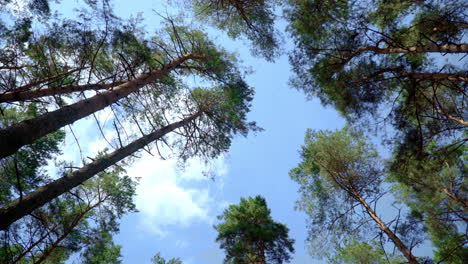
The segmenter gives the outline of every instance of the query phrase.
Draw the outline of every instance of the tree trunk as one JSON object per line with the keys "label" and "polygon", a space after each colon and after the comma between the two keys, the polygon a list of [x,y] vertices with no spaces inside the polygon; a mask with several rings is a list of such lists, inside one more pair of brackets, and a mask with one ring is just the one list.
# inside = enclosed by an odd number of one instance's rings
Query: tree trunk
{"label": "tree trunk", "polygon": [[391,231],[385,223],[381,220],[367,203],[359,194],[355,192],[353,195],[366,210],[366,211],[371,218],[376,222],[379,227],[393,242],[402,253],[408,260],[410,264],[418,264],[418,262],[416,258],[412,253],[410,249],[400,240],[396,234]]}
{"label": "tree trunk", "polygon": [[359,80],[350,83],[350,85],[357,85],[363,82],[371,80],[374,78],[378,77],[383,74],[391,72],[398,73],[401,77],[413,79],[421,79],[437,81],[445,81],[464,82],[468,82],[468,72],[456,73],[436,73],[432,72],[428,73],[422,73],[404,72],[401,67],[397,67],[393,68],[383,68],[377,71],[376,71],[369,75],[365,76]]}
{"label": "tree trunk", "polygon": [[260,264],[266,264],[265,251],[266,250],[265,243],[264,241],[261,241],[261,245],[260,258]]}
{"label": "tree trunk", "polygon": [[185,126],[200,116],[203,112],[199,111],[194,114],[180,121],[173,123],[142,137],[123,147],[94,161],[71,173],[44,186],[40,187],[34,191],[26,195],[21,199],[17,199],[0,209],[0,230],[6,229],[9,225],[40,207],[51,200],[70,190],[79,185],[96,174],[106,169],[134,153],[140,149],[154,141],[159,139],[168,133],[176,129]]}
{"label": "tree trunk", "polygon": [[364,52],[368,51],[372,51],[379,54],[409,53],[468,53],[468,43],[463,43],[461,44],[442,44],[444,45],[431,44],[424,46],[416,46],[404,48],[391,47],[387,48],[380,48],[376,46],[368,46],[359,48],[348,57],[341,62],[342,66],[346,64],[352,59],[358,55]]}
{"label": "tree trunk", "polygon": [[0,159],[15,153],[18,149],[25,145],[29,144],[42,137],[76,121],[82,118],[92,114],[112,104],[134,92],[140,88],[164,76],[188,59],[194,59],[201,58],[190,53],[180,57],[163,67],[148,74],[144,74],[135,79],[118,86],[114,89],[94,96],[88,99],[82,100],[78,102],[61,108],[32,119],[24,121],[12,126],[0,130]]}
{"label": "tree trunk", "polygon": [[362,48],[365,50],[370,50],[380,54],[403,53],[468,53],[468,44],[463,43],[461,44],[445,44],[441,45],[433,44],[429,44],[425,46],[416,46],[404,48],[398,48],[394,47],[386,48],[380,48],[373,46]]}
{"label": "tree trunk", "polygon": [[127,81],[120,81],[116,82],[99,84],[73,85],[65,86],[52,87],[41,89],[32,90],[24,91],[17,91],[7,92],[0,95],[0,103],[5,102],[10,102],[21,101],[32,100],[43,97],[49,96],[66,94],[74,92],[79,92],[91,90],[99,90],[108,89],[112,87],[120,85],[125,83]]}
{"label": "tree trunk", "polygon": [[424,79],[438,81],[445,81],[443,80],[453,81],[468,82],[468,76],[467,74],[459,73],[417,73],[403,72],[400,76],[416,79]]}

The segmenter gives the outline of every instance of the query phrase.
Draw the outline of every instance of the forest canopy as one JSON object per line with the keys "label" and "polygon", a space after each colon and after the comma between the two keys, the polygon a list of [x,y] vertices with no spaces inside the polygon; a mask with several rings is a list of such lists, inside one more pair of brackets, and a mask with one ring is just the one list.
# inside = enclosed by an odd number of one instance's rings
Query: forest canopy
{"label": "forest canopy", "polygon": [[[187,187],[188,193],[176,194],[192,203],[211,201],[212,205],[191,210],[210,227],[212,243],[218,243],[217,260],[226,263],[296,263],[299,250],[294,251],[295,235],[301,233],[310,258],[328,263],[463,263],[468,257],[467,221],[468,217],[467,154],[468,13],[465,0],[439,1],[361,0],[345,1],[287,0],[180,0],[162,1],[166,13],[154,10],[155,21],[147,13],[132,13],[131,5],[109,0],[83,0],[73,4],[62,1],[34,0],[0,0],[0,263],[126,263],[125,248],[113,239],[121,233],[121,222],[139,211],[140,181],[169,181],[170,176],[154,173],[150,177],[137,175],[136,164],[143,160],[162,165],[172,160],[181,173],[194,162],[207,167],[227,157],[232,146],[234,154],[243,145],[245,158],[258,149],[253,166],[247,158],[230,166],[237,174],[220,180],[225,189],[236,193],[221,199],[205,188],[201,197],[193,198],[200,183]],[[294,135],[299,129],[294,123],[300,114],[291,111],[297,102],[276,96],[282,77],[289,78],[290,94],[299,91],[304,98],[335,111],[347,125],[337,128],[338,121],[321,119],[322,112],[307,113],[320,125],[306,130],[305,138],[294,163],[287,159],[286,145],[298,150]],[[286,211],[284,204],[295,196],[279,178],[291,180],[298,191],[295,209],[304,213],[306,226],[299,231],[293,228],[292,205]],[[183,263],[190,258],[182,252],[167,260],[158,248],[150,254],[152,263]],[[275,123],[280,131],[263,130],[253,119]],[[258,79],[272,64],[281,67],[281,75],[270,71],[267,78]],[[148,11],[158,4],[142,1],[141,8]],[[283,155],[281,162],[271,158],[277,150]],[[241,137],[248,137],[249,146],[238,143]],[[310,120],[300,119],[301,127],[309,126]],[[148,196],[157,201],[160,194],[155,191]],[[121,8],[128,8],[131,16],[124,16]],[[240,52],[232,51],[232,45],[242,47]],[[269,133],[279,133],[281,137],[273,139]],[[174,187],[183,184],[176,176]],[[291,117],[284,120],[278,112]],[[244,173],[249,182],[241,182]],[[249,58],[242,49],[246,44]]]}

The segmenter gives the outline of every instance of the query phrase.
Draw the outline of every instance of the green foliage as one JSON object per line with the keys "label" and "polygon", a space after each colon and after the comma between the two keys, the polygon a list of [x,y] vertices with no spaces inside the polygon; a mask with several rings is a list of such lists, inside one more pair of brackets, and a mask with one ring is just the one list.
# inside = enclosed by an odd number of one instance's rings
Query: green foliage
{"label": "green foliage", "polygon": [[466,15],[456,11],[462,7],[461,1],[453,1],[439,5],[438,1],[358,1],[321,1],[303,0],[289,2],[285,11],[289,24],[288,30],[294,39],[297,48],[291,53],[290,60],[296,76],[292,82],[293,86],[305,92],[308,96],[319,97],[324,104],[334,106],[350,121],[372,121],[390,112],[389,118],[398,130],[405,132],[416,122],[424,129],[428,128],[423,140],[427,142],[435,135],[440,134],[447,136],[454,131],[460,130],[460,126],[447,117],[452,116],[464,119],[461,113],[465,91],[464,84],[446,80],[435,80],[428,77],[416,77],[411,73],[463,73],[462,69],[448,63],[440,69],[424,52],[381,53],[370,50],[359,50],[368,47],[409,49],[410,47],[434,44],[462,43],[463,29]]}
{"label": "green foliage", "polygon": [[[116,264],[121,263],[120,246],[113,243],[112,235],[119,231],[119,220],[123,214],[136,211],[133,199],[135,194],[136,182],[129,178],[121,167],[116,166],[113,170],[103,172],[70,192],[65,194],[33,212],[33,217],[26,217],[13,224],[6,233],[2,233],[0,244],[2,251],[0,262],[8,263],[15,260],[27,263],[32,259],[38,259],[44,256],[45,263],[65,263],[72,254],[81,252],[81,259],[83,263],[108,263]],[[23,239],[28,236],[28,240]]]}
{"label": "green foliage", "polygon": [[[37,141],[33,144],[21,149],[14,156],[0,160],[1,167],[0,170],[1,179],[0,188],[0,204],[4,204],[9,201],[19,196],[20,192],[24,194],[38,187],[49,179],[43,168],[52,157],[61,153],[60,146],[65,137],[64,131],[57,131]],[[0,127],[5,127],[12,124],[38,116],[39,114],[35,104],[31,104],[24,107],[14,107],[2,109],[2,115],[0,121]]]}
{"label": "green foliage", "polygon": [[354,240],[347,242],[344,247],[339,249],[337,254],[331,258],[329,263],[338,264],[393,264],[404,263],[405,261],[402,257],[388,256],[385,251],[374,242],[372,244],[365,242],[361,242]]}
{"label": "green foliage", "polygon": [[342,24],[342,23],[351,18],[354,13],[352,13],[354,5],[357,1],[338,1],[328,0],[324,1],[316,0],[303,0],[295,1],[290,0],[285,5],[285,13],[289,23],[288,29],[294,37],[298,37],[296,43],[301,48],[316,42],[325,44],[326,39],[330,37],[334,34],[338,33],[337,29],[347,26]]}
{"label": "green foliage", "polygon": [[351,188],[356,189],[359,193],[364,194],[367,192],[371,193],[378,189],[379,181],[378,179],[381,174],[378,155],[373,145],[366,143],[366,138],[361,134],[351,131],[347,128],[333,132],[329,131],[315,131],[309,130],[306,132],[305,143],[302,149],[301,155],[303,159],[299,166],[291,171],[291,177],[298,182],[302,183],[304,179],[314,175],[318,175],[330,190],[324,189],[322,184],[319,185],[318,191],[332,191],[336,192],[345,191],[351,191]]}
{"label": "green foliage", "polygon": [[267,206],[265,199],[259,195],[254,198],[250,197],[247,199],[242,198],[239,205],[231,205],[217,218],[222,222],[214,227],[219,233],[216,241],[220,243],[220,247],[225,250],[226,254],[225,263],[278,263],[289,262],[291,255],[294,251],[293,245],[295,240],[288,238],[289,229],[284,225],[274,221],[270,215],[270,210]]}
{"label": "green foliage", "polygon": [[112,235],[106,231],[102,231],[99,236],[95,237],[90,241],[88,239],[88,244],[83,254],[82,253],[83,264],[118,264],[122,263],[121,258],[121,245],[115,245],[112,239]]}
{"label": "green foliage", "polygon": [[160,253],[157,253],[151,260],[152,263],[155,264],[182,264],[182,261],[178,258],[173,258],[166,261],[161,255]]}
{"label": "green foliage", "polygon": [[[461,240],[451,239],[461,233],[460,226],[466,223],[466,175],[465,161],[461,154],[466,142],[465,120],[466,82],[432,78],[436,75],[415,75],[421,73],[465,74],[461,63],[457,65],[435,59],[424,52],[408,52],[403,50],[413,47],[462,43],[466,28],[466,12],[460,12],[464,7],[464,1],[379,1],[325,1],[302,0],[289,2],[284,9],[289,24],[288,29],[297,47],[290,55],[290,61],[296,75],[291,84],[311,97],[318,97],[323,104],[333,106],[350,122],[363,130],[372,128],[370,124],[380,125],[381,117],[396,130],[389,145],[393,148],[394,156],[388,165],[390,180],[396,184],[395,189],[399,198],[413,210],[414,221],[423,223],[434,245],[444,251],[447,259],[451,256],[460,260],[464,250]],[[305,168],[299,167],[291,172],[293,178],[300,183],[303,200],[314,201],[312,207],[299,203],[299,207],[314,216],[310,226],[317,226],[330,216],[315,211],[320,207],[319,200],[323,200],[322,206],[330,204],[334,207],[340,197],[328,197],[326,193],[318,194],[334,186],[330,183],[324,184],[324,177],[319,178],[323,171],[305,179],[300,175],[306,175]],[[450,250],[444,244],[446,240],[454,241]],[[403,48],[397,52],[389,52],[388,48]],[[340,226],[344,229],[351,224],[346,221]],[[315,162],[324,161],[308,158]]]}
{"label": "green foliage", "polygon": [[267,59],[272,60],[278,55],[280,42],[278,34],[274,27],[274,23],[276,16],[274,13],[274,6],[280,1],[274,0],[253,0],[249,1],[235,0],[192,0],[190,1],[194,8],[194,12],[197,18],[208,22],[222,30],[227,31],[228,35],[233,38],[244,36],[251,41],[254,46],[253,53],[261,55]]}
{"label": "green foliage", "polygon": [[[254,123],[247,122],[247,116],[253,96],[253,89],[244,81],[234,54],[230,54],[213,43],[202,30],[182,25],[179,21],[168,19],[163,23],[163,28],[148,37],[139,17],[125,21],[114,16],[106,0],[102,0],[104,5],[96,4],[100,1],[84,1],[91,7],[78,10],[75,19],[62,18],[58,15],[42,19],[30,18],[0,25],[0,93],[31,92],[55,88],[128,81],[140,77],[150,76],[152,82],[112,106],[114,126],[118,133],[124,129],[119,120],[134,120],[140,131],[118,138],[122,146],[143,134],[147,134],[174,121],[168,119],[183,117],[199,112],[200,119],[185,126],[171,139],[162,141],[178,151],[183,159],[196,155],[211,158],[227,151],[235,134],[247,135],[250,130],[258,130]],[[67,192],[10,226],[9,230],[1,233],[1,262],[17,261],[26,263],[40,258],[46,263],[64,263],[73,254],[80,252],[82,263],[121,263],[120,246],[113,243],[112,235],[119,231],[118,221],[124,213],[136,211],[133,199],[135,192],[135,182],[126,175],[122,167],[115,165],[111,170],[103,171],[73,190]],[[49,160],[60,153],[60,144],[64,139],[64,133],[60,131],[48,135],[23,148],[13,156],[2,160],[2,174],[7,179],[1,182],[0,203],[4,205],[27,192],[31,192],[52,179],[43,170]],[[9,104],[2,105],[0,123],[2,129],[36,117],[89,97],[95,91],[89,90],[81,93],[58,94],[19,101],[18,107]],[[245,34],[269,49],[277,44],[273,31],[273,14],[268,5],[262,10],[249,7],[249,20],[255,21],[256,29],[270,35],[270,39],[258,36],[259,32],[244,28],[241,22],[233,28],[231,35]],[[165,71],[167,66],[185,57],[191,57],[163,76],[153,76],[156,71]],[[64,177],[77,168],[71,164],[64,162],[56,164]],[[33,1],[31,7],[47,14],[48,10],[47,0]],[[205,87],[193,88],[187,84],[188,76],[195,76]],[[166,263],[181,263],[177,258]]]}
{"label": "green foliage", "polygon": [[358,195],[364,198],[370,198],[378,195],[381,173],[378,157],[374,147],[366,142],[362,134],[351,132],[347,128],[337,131],[314,131],[310,130],[306,131],[305,143],[301,150],[302,161],[298,166],[290,171],[290,177],[299,184],[300,199],[297,203],[297,209],[302,210],[309,216],[308,220],[309,238],[312,254],[323,257],[333,252],[335,248],[339,248],[344,238],[353,237],[358,238],[362,236],[364,227],[358,228],[362,225],[366,226],[366,216],[362,216],[356,208],[359,204],[355,197]]}
{"label": "green foliage", "polygon": [[459,227],[466,223],[468,202],[466,198],[468,183],[466,177],[466,146],[456,141],[447,148],[439,149],[434,141],[427,155],[418,157],[413,151],[402,146],[391,161],[389,181],[394,182],[394,193],[411,208],[413,217],[424,222],[429,237],[437,249],[433,260],[449,263],[462,263],[462,259],[466,258],[466,247],[462,246],[466,243],[466,233]]}

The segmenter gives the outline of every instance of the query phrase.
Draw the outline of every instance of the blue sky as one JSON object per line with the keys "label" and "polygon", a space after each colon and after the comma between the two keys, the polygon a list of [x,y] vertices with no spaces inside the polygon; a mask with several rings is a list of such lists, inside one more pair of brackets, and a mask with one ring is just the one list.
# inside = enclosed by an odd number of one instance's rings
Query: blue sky
{"label": "blue sky", "polygon": [[[215,240],[217,234],[213,227],[217,221],[216,216],[221,214],[227,205],[239,202],[241,197],[261,195],[265,197],[272,212],[273,219],[290,227],[290,237],[296,239],[293,264],[324,263],[310,257],[306,248],[307,231],[305,214],[294,210],[294,203],[298,198],[297,185],[289,179],[288,171],[300,162],[299,151],[307,128],[318,129],[335,129],[343,127],[346,122],[332,109],[322,107],[317,100],[306,100],[304,94],[288,87],[288,82],[291,77],[290,66],[286,55],[281,56],[271,63],[251,55],[247,41],[228,39],[224,33],[210,29],[211,34],[218,44],[230,51],[236,52],[243,65],[255,70],[247,79],[248,83],[255,88],[256,93],[248,119],[256,122],[265,130],[256,134],[251,134],[247,138],[235,137],[229,153],[206,165],[196,159],[188,161],[185,169],[180,169],[175,159],[162,160],[144,153],[127,170],[130,176],[141,179],[135,202],[140,212],[125,216],[121,222],[121,233],[115,237],[116,243],[122,244],[123,264],[142,263],[149,263],[152,256],[159,252],[166,258],[179,257],[187,264],[221,264],[225,255]],[[160,18],[153,10],[163,13],[176,14],[173,8],[165,4],[167,1],[135,1],[112,0],[116,15],[125,18],[142,13],[147,29],[150,34],[159,28]],[[74,132],[88,144],[82,147],[85,153],[92,155],[106,146],[105,141],[99,137],[93,119],[79,120],[74,125]],[[73,139],[67,137],[62,159],[79,161]],[[55,7],[64,15],[72,15],[72,10],[79,1],[71,1]],[[105,110],[98,113],[98,119],[104,121],[108,119],[110,112]],[[208,170],[217,176],[212,180],[202,173]],[[292,46],[291,41],[285,38],[285,48],[289,50]],[[428,253],[429,248],[425,247],[421,252]],[[184,16],[190,16],[187,12]]]}

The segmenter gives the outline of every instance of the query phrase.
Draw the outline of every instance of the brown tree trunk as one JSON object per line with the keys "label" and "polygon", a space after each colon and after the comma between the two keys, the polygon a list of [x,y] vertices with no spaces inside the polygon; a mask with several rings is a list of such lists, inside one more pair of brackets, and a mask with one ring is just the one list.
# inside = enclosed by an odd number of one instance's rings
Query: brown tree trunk
{"label": "brown tree trunk", "polygon": [[421,79],[437,81],[447,81],[464,82],[468,82],[468,72],[456,73],[420,73],[404,72],[401,67],[396,67],[394,68],[383,68],[377,71],[376,71],[369,75],[365,76],[359,80],[350,83],[350,85],[356,85],[366,81],[372,80],[374,78],[378,77],[383,74],[391,72],[398,73],[401,77],[413,79]]}
{"label": "brown tree trunk", "polygon": [[400,240],[396,234],[391,231],[388,227],[376,214],[363,198],[356,192],[353,195],[365,209],[369,216],[376,222],[378,226],[393,242],[402,253],[408,260],[410,264],[418,264],[418,262],[416,258],[412,253],[410,249]]}
{"label": "brown tree trunk", "polygon": [[199,57],[190,53],[180,57],[163,67],[148,74],[144,74],[133,80],[127,82],[110,91],[107,91],[92,97],[64,107],[29,120],[26,120],[17,124],[0,130],[0,159],[15,153],[18,149],[25,145],[29,144],[42,137],[76,121],[82,118],[92,114],[112,104],[134,92],[140,88],[166,75],[171,71],[184,62],[189,59],[199,59]]}
{"label": "brown tree trunk", "polygon": [[0,230],[6,229],[9,225],[40,207],[51,200],[81,184],[88,179],[99,173],[134,153],[140,149],[154,141],[159,139],[170,132],[178,128],[185,126],[200,116],[203,112],[199,111],[194,114],[180,121],[173,123],[140,138],[127,145],[88,164],[76,171],[39,188],[32,192],[26,195],[21,199],[17,199],[0,209]]}
{"label": "brown tree trunk", "polygon": [[261,243],[260,261],[260,264],[266,264],[265,251],[266,250],[265,243],[263,240]]}
{"label": "brown tree trunk", "polygon": [[404,48],[398,48],[394,47],[386,48],[380,48],[373,46],[363,48],[364,50],[368,50],[373,51],[377,53],[383,54],[398,53],[468,53],[468,44],[463,43],[461,44],[446,44],[440,45],[434,44],[430,44],[423,46],[416,46]]}
{"label": "brown tree trunk", "polygon": [[21,101],[32,100],[43,97],[49,96],[66,94],[74,92],[79,92],[91,90],[99,90],[108,89],[125,83],[127,81],[120,81],[116,82],[97,84],[75,85],[52,87],[41,89],[32,90],[24,91],[17,91],[7,92],[0,95],[0,103],[5,102],[10,102]]}
{"label": "brown tree trunk", "polygon": [[415,73],[403,72],[400,76],[416,79],[424,79],[438,81],[442,81],[446,80],[451,81],[455,81],[468,82],[468,76],[467,74],[459,73]]}
{"label": "brown tree trunk", "polygon": [[368,46],[359,48],[348,57],[341,62],[342,66],[346,64],[352,59],[358,55],[364,52],[371,51],[380,54],[408,53],[468,53],[468,43],[463,43],[461,44],[445,44],[441,45],[431,44],[424,46],[417,46],[401,48],[394,47],[384,48],[380,48],[376,46]]}

